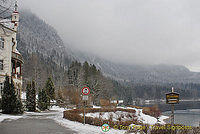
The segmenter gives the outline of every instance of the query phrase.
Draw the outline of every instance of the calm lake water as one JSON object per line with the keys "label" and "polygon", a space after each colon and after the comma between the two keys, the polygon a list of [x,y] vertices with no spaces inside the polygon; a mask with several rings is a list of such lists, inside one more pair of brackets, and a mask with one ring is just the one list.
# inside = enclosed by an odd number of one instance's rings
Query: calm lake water
{"label": "calm lake water", "polygon": [[[200,120],[200,109],[189,109],[187,110],[175,110],[175,123],[178,124],[183,124],[189,126],[199,126]],[[171,115],[171,111],[166,111],[168,112],[163,112],[163,116],[164,115],[170,116]],[[169,121],[168,122],[169,124]]]}
{"label": "calm lake water", "polygon": [[[182,124],[192,126],[199,126],[200,120],[200,101],[181,101],[180,103],[175,105],[175,123],[178,124]],[[170,116],[171,112],[171,107],[170,105],[165,103],[166,102],[156,102],[158,103],[147,104],[139,105],[142,106],[152,106],[156,104],[159,107],[163,114],[164,115]]]}

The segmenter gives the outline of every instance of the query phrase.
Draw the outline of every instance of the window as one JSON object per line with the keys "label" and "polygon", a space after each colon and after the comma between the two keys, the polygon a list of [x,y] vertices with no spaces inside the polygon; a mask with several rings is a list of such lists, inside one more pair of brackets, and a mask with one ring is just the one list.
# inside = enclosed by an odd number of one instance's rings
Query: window
{"label": "window", "polygon": [[3,91],[4,85],[3,83],[2,83],[0,83],[0,94],[1,96]]}
{"label": "window", "polygon": [[0,49],[3,49],[4,47],[4,38],[0,37]]}
{"label": "window", "polygon": [[0,60],[0,70],[3,70],[3,60]]}

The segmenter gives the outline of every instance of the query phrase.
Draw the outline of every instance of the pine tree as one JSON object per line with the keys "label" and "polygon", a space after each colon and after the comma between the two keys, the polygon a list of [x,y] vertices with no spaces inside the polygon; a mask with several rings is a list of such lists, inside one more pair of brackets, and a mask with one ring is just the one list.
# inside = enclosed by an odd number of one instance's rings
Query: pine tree
{"label": "pine tree", "polygon": [[84,77],[83,75],[84,79],[84,83],[87,85],[88,84],[89,70],[90,67],[87,61],[85,61],[83,65]]}
{"label": "pine tree", "polygon": [[31,97],[30,96],[31,88],[31,84],[32,83],[28,82],[26,88],[26,107],[28,110],[29,112],[30,107],[29,109],[30,105],[30,101]]}
{"label": "pine tree", "polygon": [[47,109],[48,109],[49,105],[49,99],[47,94],[45,90],[44,89],[40,89],[42,90],[39,90],[38,99],[38,108],[43,111]]}
{"label": "pine tree", "polygon": [[15,105],[15,107],[13,111],[14,114],[22,114],[24,112],[23,109],[23,105],[20,99],[17,98]]}
{"label": "pine tree", "polygon": [[31,84],[30,81],[27,85],[26,90],[26,106],[28,111],[32,111],[32,112],[36,111],[36,96],[35,83],[33,80]]}
{"label": "pine tree", "polygon": [[55,90],[53,82],[51,78],[52,77],[49,77],[46,82],[45,88],[48,96],[50,100],[54,100],[55,98]]}
{"label": "pine tree", "polygon": [[18,99],[16,94],[14,84],[12,79],[11,78],[11,82],[10,84],[10,80],[8,76],[7,75],[4,83],[4,87],[2,95],[2,113],[7,114],[19,114],[23,113],[23,106],[20,99]]}
{"label": "pine tree", "polygon": [[14,95],[15,97],[15,93],[12,89],[11,91],[11,85],[9,81],[9,77],[7,76],[6,75],[6,79],[4,83],[4,86],[2,94],[2,113],[8,114],[12,113],[14,108],[13,104],[14,104],[13,98],[15,98]]}

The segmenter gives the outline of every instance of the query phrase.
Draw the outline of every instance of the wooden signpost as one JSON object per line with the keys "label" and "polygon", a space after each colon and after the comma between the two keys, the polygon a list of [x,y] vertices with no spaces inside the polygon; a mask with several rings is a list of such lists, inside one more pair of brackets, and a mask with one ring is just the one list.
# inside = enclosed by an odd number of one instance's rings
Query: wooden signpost
{"label": "wooden signpost", "polygon": [[169,104],[178,104],[179,102],[179,94],[174,92],[170,92],[172,93],[167,93],[166,96],[166,103]]}
{"label": "wooden signpost", "polygon": [[179,103],[179,93],[174,92],[174,88],[172,86],[172,91],[171,92],[166,94],[166,102],[167,104],[171,104],[171,109],[172,113],[171,118],[171,126],[175,125],[174,124],[174,105]]}

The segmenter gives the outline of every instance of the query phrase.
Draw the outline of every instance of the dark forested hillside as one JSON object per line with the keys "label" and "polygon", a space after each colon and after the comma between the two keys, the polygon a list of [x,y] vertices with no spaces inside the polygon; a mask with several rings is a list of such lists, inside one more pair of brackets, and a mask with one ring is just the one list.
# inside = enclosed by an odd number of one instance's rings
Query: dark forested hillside
{"label": "dark forested hillside", "polygon": [[73,59],[69,49],[67,50],[62,40],[54,28],[50,26],[29,11],[25,10],[20,12],[20,22],[18,38],[19,43],[18,48],[22,53],[28,52],[29,53],[36,52],[42,54],[44,58],[50,57],[56,64],[63,66],[68,66],[69,64]]}
{"label": "dark forested hillside", "polygon": [[67,68],[74,58],[71,56],[70,52],[71,51],[66,49],[63,42],[57,33],[55,29],[50,26],[29,11],[25,10],[20,12],[20,23],[18,35],[18,45],[17,47],[20,52],[24,58],[23,73],[24,82],[31,79],[35,79],[38,85],[39,86],[44,83],[47,77],[52,76],[55,81],[56,86],[64,85],[62,84],[65,80],[66,82],[66,78],[65,73]]}
{"label": "dark forested hillside", "polygon": [[152,83],[156,84],[177,83],[189,83],[191,82],[196,83],[200,83],[200,73],[192,72],[184,66],[178,65],[169,65],[165,64],[153,65],[140,65],[136,64],[130,65],[115,63],[112,62],[98,57],[94,55],[79,52],[75,52],[75,53],[77,57],[80,61],[84,61],[86,60],[90,63],[94,64],[100,69],[104,72],[104,75],[111,77],[116,80],[123,81],[128,81],[134,83],[152,84]]}

